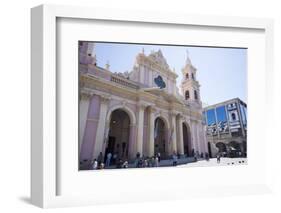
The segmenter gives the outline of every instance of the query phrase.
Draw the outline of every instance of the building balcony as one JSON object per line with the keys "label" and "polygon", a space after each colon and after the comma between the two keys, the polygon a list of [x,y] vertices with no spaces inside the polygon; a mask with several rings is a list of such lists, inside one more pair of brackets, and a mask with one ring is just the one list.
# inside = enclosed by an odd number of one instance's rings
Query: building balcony
{"label": "building balcony", "polygon": [[131,88],[134,89],[138,89],[140,88],[138,84],[129,80],[126,79],[122,77],[117,76],[113,74],[112,74],[110,78],[110,81],[116,83],[125,87]]}

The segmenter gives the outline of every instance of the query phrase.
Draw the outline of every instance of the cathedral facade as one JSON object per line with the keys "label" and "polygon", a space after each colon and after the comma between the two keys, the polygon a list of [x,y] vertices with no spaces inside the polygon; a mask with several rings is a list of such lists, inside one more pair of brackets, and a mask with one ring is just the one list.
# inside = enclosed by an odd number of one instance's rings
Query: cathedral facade
{"label": "cathedral facade", "polygon": [[147,55],[143,51],[136,56],[134,66],[130,72],[119,73],[115,73],[110,70],[109,63],[104,67],[99,66],[93,53],[95,48],[94,43],[86,42],[79,42],[79,49],[79,151],[80,165],[93,159],[97,158],[101,152],[104,156],[109,152],[129,161],[134,160],[137,155],[150,157],[160,153],[162,159],[169,158],[174,152],[183,157],[205,154],[208,150],[204,121],[202,111],[202,103],[200,99],[200,86],[196,76],[197,70],[192,64],[188,56],[186,60],[183,64],[180,89],[176,86],[176,80],[179,76],[169,66],[161,51],[162,50],[154,51]]}

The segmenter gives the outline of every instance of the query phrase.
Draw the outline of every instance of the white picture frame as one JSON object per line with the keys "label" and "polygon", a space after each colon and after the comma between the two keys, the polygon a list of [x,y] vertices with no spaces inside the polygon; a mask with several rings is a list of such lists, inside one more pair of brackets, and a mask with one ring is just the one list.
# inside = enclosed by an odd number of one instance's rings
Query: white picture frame
{"label": "white picture frame", "polygon": [[[31,22],[32,26],[31,35],[32,44],[31,49],[32,62],[31,71],[32,88],[31,95],[32,98],[31,109],[31,202],[35,205],[45,208],[64,206],[89,205],[104,203],[129,202],[135,202],[143,200],[152,200],[180,198],[221,195],[237,195],[270,192],[271,190],[272,167],[270,165],[270,156],[268,151],[265,156],[267,160],[260,170],[266,175],[253,184],[249,184],[249,182],[233,184],[223,184],[215,187],[193,183],[194,188],[183,187],[185,190],[181,190],[177,187],[173,188],[171,184],[163,191],[158,188],[153,189],[153,196],[142,194],[134,194],[134,190],[128,191],[127,195],[121,199],[120,197],[107,197],[104,194],[100,196],[87,194],[83,195],[83,191],[77,195],[58,195],[60,180],[59,176],[61,168],[58,164],[59,154],[57,140],[57,107],[58,102],[57,97],[57,90],[59,82],[57,79],[57,27],[57,22],[59,18],[69,19],[110,21],[141,23],[152,23],[156,25],[166,26],[167,28],[175,26],[197,26],[201,28],[225,29],[231,32],[233,30],[256,30],[262,32],[265,44],[264,53],[264,67],[262,71],[265,75],[262,99],[264,102],[258,112],[262,112],[264,106],[271,107],[274,99],[270,93],[273,87],[272,81],[273,75],[273,21],[269,19],[264,19],[233,17],[223,17],[196,15],[165,13],[162,14],[143,11],[127,11],[107,9],[66,6],[42,5],[31,9]],[[270,151],[270,130],[267,126],[265,138],[266,141],[265,148]],[[163,193],[178,194],[174,197],[170,196],[163,196]],[[266,112],[263,119],[268,122],[268,115]],[[190,170],[195,173],[202,172],[201,169],[197,170]],[[249,91],[251,96],[253,85],[250,85]],[[143,171],[132,174],[141,176]],[[214,168],[210,169],[204,168],[208,172],[214,171]],[[155,171],[149,171],[145,174],[151,174]],[[168,176],[163,178],[175,178],[172,176]],[[107,172],[107,176],[114,173]],[[179,183],[184,184],[180,178]],[[257,103],[256,99],[251,103]],[[251,157],[248,162],[251,164]],[[165,172],[169,170],[161,170]]]}

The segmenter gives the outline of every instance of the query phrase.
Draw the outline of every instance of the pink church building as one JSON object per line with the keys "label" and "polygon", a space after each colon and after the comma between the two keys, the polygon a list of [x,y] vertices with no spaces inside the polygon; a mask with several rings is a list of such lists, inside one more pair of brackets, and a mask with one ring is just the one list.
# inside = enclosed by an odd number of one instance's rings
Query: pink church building
{"label": "pink church building", "polygon": [[[87,168],[87,164],[92,160],[97,158],[101,152],[104,156],[109,152],[129,161],[134,160],[137,154],[150,157],[160,152],[162,159],[168,158],[174,153],[179,154],[182,158],[208,152],[207,142],[205,132],[205,127],[202,114],[202,103],[200,99],[200,86],[196,76],[197,70],[192,64],[188,56],[183,62],[182,75],[178,76],[175,71],[170,68],[160,49],[147,55],[143,52],[139,53],[136,57],[135,63],[130,72],[116,73],[110,70],[109,63],[104,67],[99,67],[96,60],[95,49],[95,44],[90,42],[79,42],[79,111],[79,151],[80,169]],[[176,80],[179,76],[182,79],[180,88],[177,87]]]}

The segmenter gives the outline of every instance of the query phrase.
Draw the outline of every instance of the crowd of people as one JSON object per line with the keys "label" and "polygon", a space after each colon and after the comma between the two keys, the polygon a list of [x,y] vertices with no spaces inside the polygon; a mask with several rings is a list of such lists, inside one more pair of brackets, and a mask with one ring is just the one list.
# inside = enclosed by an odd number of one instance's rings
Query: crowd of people
{"label": "crowd of people", "polygon": [[[161,153],[159,152],[153,156],[152,157],[142,156],[141,156],[139,152],[137,153],[134,161],[130,162],[130,166],[129,162],[126,158],[122,158],[117,155],[117,153],[114,153],[108,152],[104,157],[102,152],[100,152],[97,159],[92,160],[90,165],[93,170],[109,168],[118,168],[118,169],[131,167],[132,168],[142,168],[155,167],[159,167],[160,165],[161,157]],[[198,152],[191,152],[195,162],[199,159],[204,159],[208,161],[209,161],[209,157],[208,153],[204,153],[199,154]],[[172,166],[177,166],[180,156],[178,153],[174,152],[173,153],[169,158]]]}
{"label": "crowd of people", "polygon": [[136,155],[136,159],[134,164],[136,168],[154,167],[158,167],[161,160],[161,154],[159,153],[158,152],[155,156],[151,157],[140,156],[140,153],[137,153]]}
{"label": "crowd of people", "polygon": [[98,169],[104,169],[109,167],[113,165],[116,165],[116,168],[128,168],[129,164],[127,160],[122,160],[122,159],[117,157],[117,154],[112,155],[112,153],[108,152],[105,158],[102,153],[103,152],[100,152],[97,159],[94,159],[91,163],[91,169],[95,170]]}

